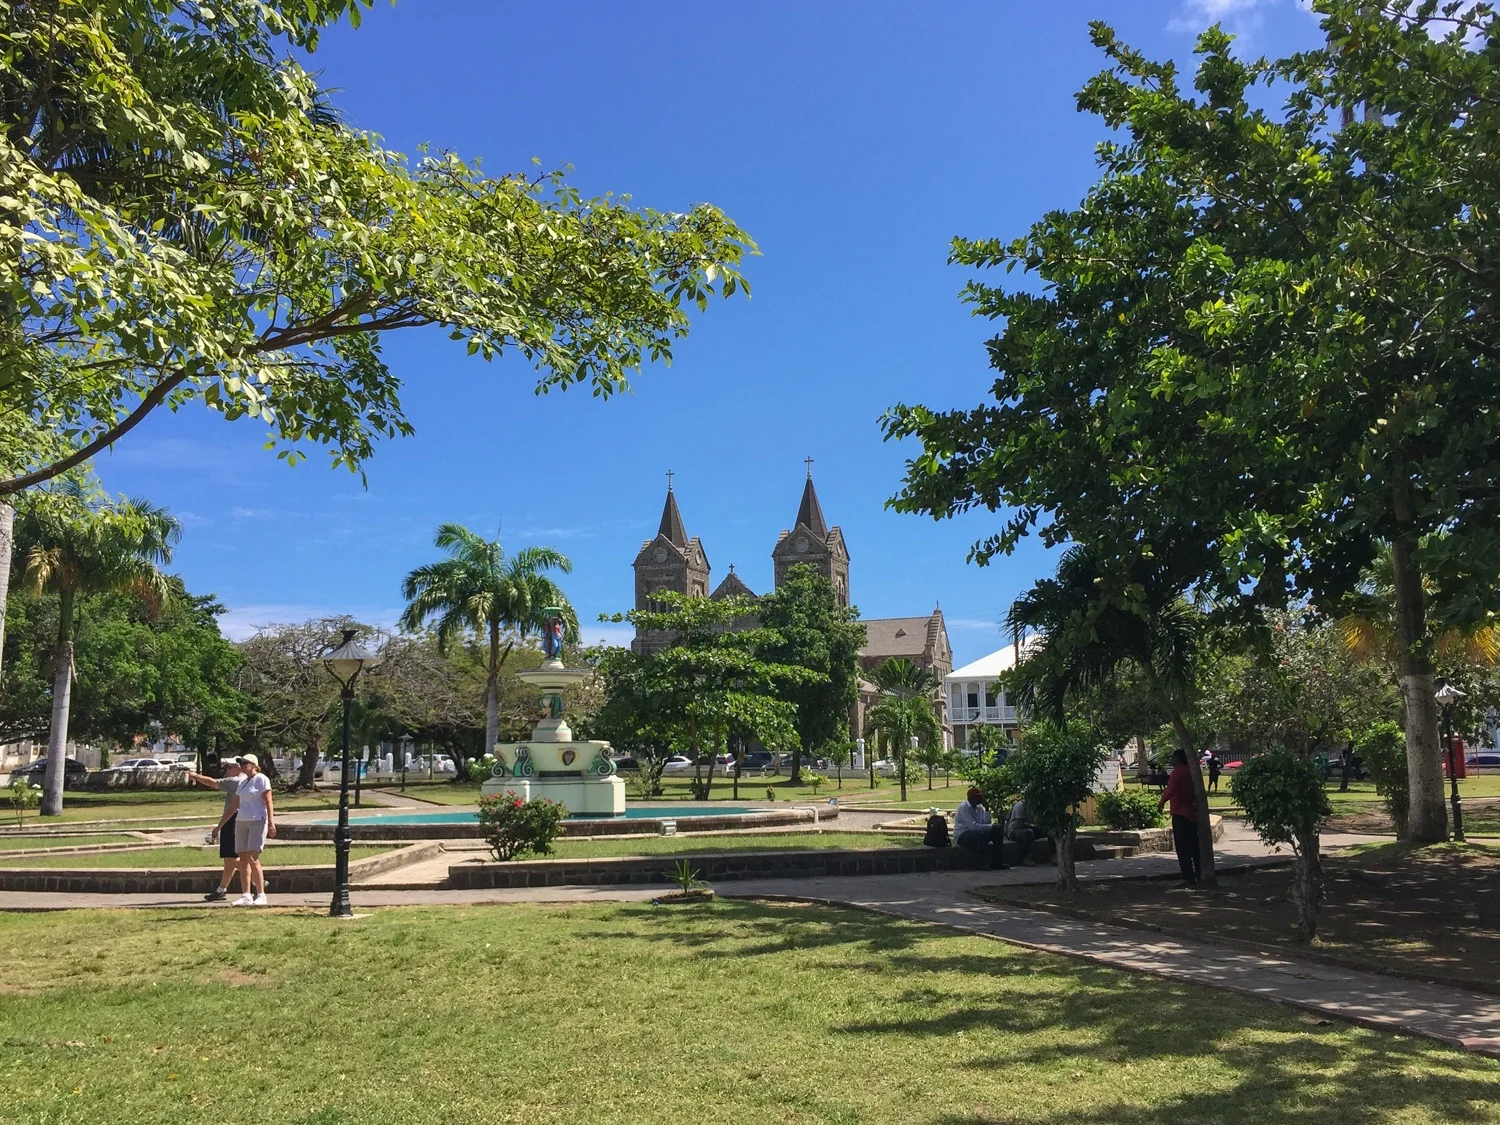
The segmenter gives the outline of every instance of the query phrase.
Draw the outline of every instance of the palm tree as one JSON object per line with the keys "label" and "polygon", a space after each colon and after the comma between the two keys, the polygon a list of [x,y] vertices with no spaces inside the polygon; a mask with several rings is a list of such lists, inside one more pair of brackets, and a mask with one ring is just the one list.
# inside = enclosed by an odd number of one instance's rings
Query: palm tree
{"label": "palm tree", "polygon": [[59,619],[47,767],[41,810],[44,817],[61,814],[72,683],[75,669],[74,630],[78,597],[92,593],[134,593],[155,613],[170,597],[169,581],[159,568],[169,563],[181,526],[163,509],[141,499],[110,503],[90,503],[79,484],[71,482],[38,497],[27,513],[30,546],[24,566],[23,585],[35,599],[50,591],[59,595]]}
{"label": "palm tree", "polygon": [[[528,633],[541,631],[547,624],[543,609],[561,607],[565,626],[576,640],[578,634],[577,616],[559,587],[543,571],[554,569],[571,574],[572,563],[555,548],[534,545],[507,557],[498,540],[489,542],[460,524],[444,523],[436,530],[435,546],[448,552],[449,558],[413,569],[404,580],[401,593],[408,603],[400,621],[403,628],[415,631],[434,618],[439,651],[446,652],[450,643],[472,631],[487,642],[486,713],[485,751],[491,750],[499,738],[499,677],[503,666],[518,641],[523,644]],[[514,629],[517,639],[501,644],[502,632]]]}
{"label": "palm tree", "polygon": [[942,741],[942,731],[932,702],[940,683],[930,672],[906,658],[890,658],[870,672],[869,679],[881,691],[883,699],[869,710],[867,726],[878,737],[896,762],[903,803],[907,798],[906,754],[912,737],[917,737],[920,744],[933,745]]}
{"label": "palm tree", "polygon": [[1181,580],[1155,558],[1140,557],[1125,564],[1121,571],[1107,570],[1085,546],[1073,546],[1062,555],[1054,578],[1041,580],[1014,602],[1006,619],[1021,651],[1020,638],[1030,630],[1042,634],[1006,679],[1019,707],[1060,727],[1066,722],[1068,702],[1076,695],[1105,688],[1116,675],[1134,666],[1161,704],[1186,755],[1195,795],[1204,886],[1215,886],[1212,833],[1197,749],[1184,717],[1192,688],[1201,614],[1187,602]]}

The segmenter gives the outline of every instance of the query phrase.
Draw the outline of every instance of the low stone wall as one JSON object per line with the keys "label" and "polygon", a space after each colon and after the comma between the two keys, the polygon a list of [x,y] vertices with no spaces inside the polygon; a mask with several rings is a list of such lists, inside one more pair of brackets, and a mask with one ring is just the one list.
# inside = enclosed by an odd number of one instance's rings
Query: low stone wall
{"label": "low stone wall", "polygon": [[188,778],[189,767],[184,766],[180,769],[160,770],[111,769],[90,772],[84,787],[92,790],[111,789],[150,789],[183,788],[193,785]]}
{"label": "low stone wall", "polygon": [[[1174,848],[1171,827],[1120,831],[1084,829],[1080,831],[1077,838],[1080,844],[1087,842],[1099,845],[1132,847],[1139,853],[1172,852]],[[1222,840],[1224,831],[1223,816],[1211,815],[1210,820],[1214,841]]]}
{"label": "low stone wall", "polygon": [[[445,823],[383,824],[374,819],[364,820],[356,818],[350,821],[352,838],[357,841],[479,839],[482,833],[477,823]],[[813,824],[816,814],[809,808],[786,809],[675,819],[678,834],[734,830],[745,828]],[[675,818],[621,818],[605,820],[564,820],[560,835],[567,837],[588,837],[622,835],[660,835],[663,821]],[[336,824],[289,823],[278,821],[278,838],[285,840],[333,840]],[[837,808],[818,808],[816,817],[819,824],[837,819]]]}
{"label": "low stone wall", "polygon": [[[219,871],[215,868],[196,867],[167,869],[47,868],[0,868],[0,890],[37,893],[50,892],[106,894],[122,893],[203,894],[217,885]],[[275,866],[274,847],[266,855],[266,888],[269,895],[331,892],[334,885],[334,865]],[[350,862],[350,881],[355,884],[397,867],[437,856],[441,851],[441,844],[430,842]]]}
{"label": "low stone wall", "polygon": [[[706,881],[730,881],[748,879],[909,874],[980,868],[982,863],[959,848],[909,848],[771,850],[747,852],[675,853],[655,856],[469,863],[459,863],[449,868],[449,886],[460,889],[483,889],[581,885],[661,884],[672,882],[675,866],[687,860]],[[1037,862],[1051,861],[1050,840],[1036,842],[1032,853]],[[1019,846],[1007,843],[1009,863],[1021,862]]]}

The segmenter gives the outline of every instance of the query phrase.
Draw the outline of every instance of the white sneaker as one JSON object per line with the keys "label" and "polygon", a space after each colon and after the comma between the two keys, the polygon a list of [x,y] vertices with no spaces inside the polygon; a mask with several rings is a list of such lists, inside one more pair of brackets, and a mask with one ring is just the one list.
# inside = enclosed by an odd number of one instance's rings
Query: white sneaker
{"label": "white sneaker", "polygon": [[250,904],[256,906],[268,906],[269,902],[267,897],[263,892],[252,900]]}
{"label": "white sneaker", "polygon": [[240,897],[232,901],[231,906],[241,906],[252,905],[256,902],[250,894],[246,893],[241,895]]}

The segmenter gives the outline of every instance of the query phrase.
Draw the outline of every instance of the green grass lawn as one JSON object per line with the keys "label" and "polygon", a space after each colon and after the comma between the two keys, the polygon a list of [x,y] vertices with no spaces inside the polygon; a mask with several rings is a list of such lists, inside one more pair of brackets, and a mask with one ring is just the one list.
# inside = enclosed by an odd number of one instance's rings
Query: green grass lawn
{"label": "green grass lawn", "polygon": [[[443,805],[477,805],[480,795],[479,783],[437,781],[429,783],[424,781],[409,783],[404,791],[400,787],[382,784],[377,791],[410,797]],[[361,806],[366,808],[376,807],[372,801],[366,800]],[[371,792],[371,787],[366,787],[366,793]]]}
{"label": "green grass lawn", "polygon": [[141,842],[130,836],[101,834],[89,836],[52,836],[40,837],[36,836],[24,837],[0,836],[0,852],[60,847]]}
{"label": "green grass lawn", "polygon": [[[216,848],[164,847],[114,852],[94,852],[22,857],[0,861],[7,867],[90,868],[127,868],[132,869],[194,867],[220,868],[222,862]],[[306,844],[270,845],[261,858],[266,867],[297,865],[331,864],[335,861],[333,845]],[[391,847],[355,846],[350,855],[355,860],[390,851]]]}
{"label": "green grass lawn", "polygon": [[679,910],[632,904],[381,910],[350,924],[309,912],[113,911],[0,915],[0,1064],[6,1076],[5,1119],[59,1125],[171,1125],[200,1121],[321,1125],[745,1123],[970,1125],[1047,1122],[1062,1125],[1295,1121],[1312,1125],[1496,1121],[1500,1116],[1500,1064],[1428,1043],[1330,1023],[1246,997],[1125,974],[863,912],[725,902]]}
{"label": "green grass lawn", "polygon": [[917,846],[921,843],[920,837],[894,837],[872,833],[826,832],[820,833],[754,834],[698,837],[687,835],[633,839],[561,839],[554,842],[552,856],[531,858],[583,858],[699,852],[780,849],[837,848],[879,848]]}

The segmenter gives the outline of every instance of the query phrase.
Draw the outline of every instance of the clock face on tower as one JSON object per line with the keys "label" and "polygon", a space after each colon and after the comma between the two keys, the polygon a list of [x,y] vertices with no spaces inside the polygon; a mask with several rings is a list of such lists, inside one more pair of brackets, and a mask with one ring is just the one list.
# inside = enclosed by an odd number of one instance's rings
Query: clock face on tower
{"label": "clock face on tower", "polygon": [[668,553],[665,547],[659,546],[653,551],[653,559],[658,563],[663,562],[667,559]]}
{"label": "clock face on tower", "polygon": [[794,543],[795,550],[799,553],[805,553],[809,550],[810,544],[808,538],[799,536]]}

